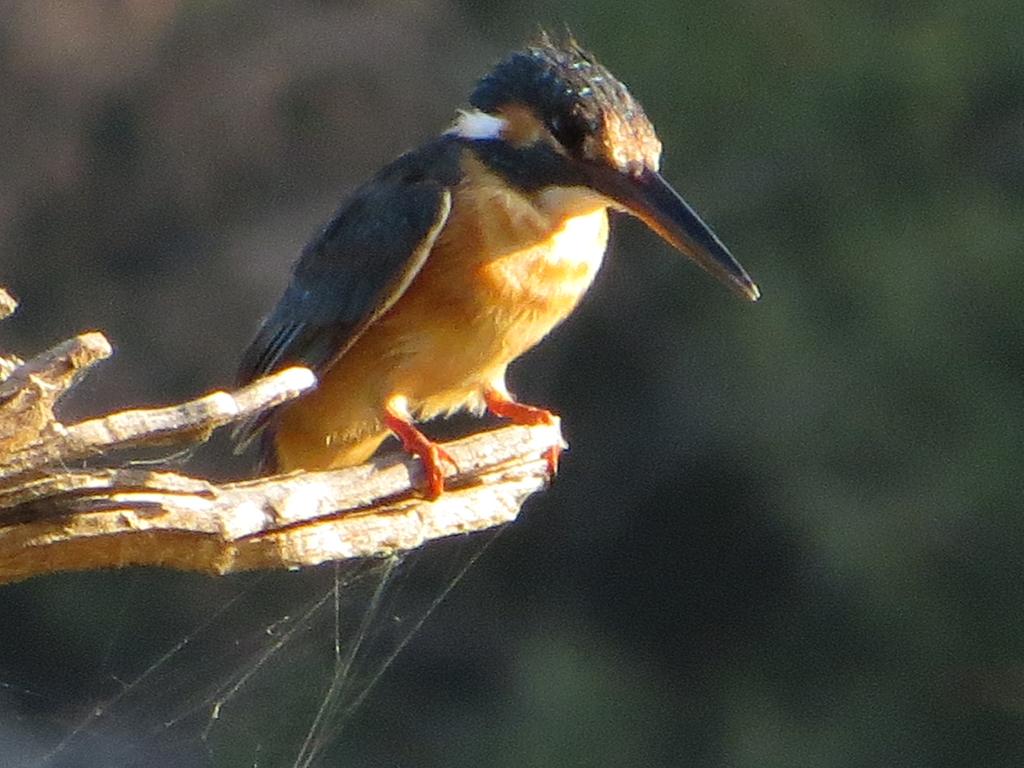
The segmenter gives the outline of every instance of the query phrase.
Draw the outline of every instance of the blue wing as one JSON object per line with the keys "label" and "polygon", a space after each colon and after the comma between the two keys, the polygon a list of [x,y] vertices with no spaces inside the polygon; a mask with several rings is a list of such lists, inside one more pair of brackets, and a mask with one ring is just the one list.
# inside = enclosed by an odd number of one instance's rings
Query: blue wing
{"label": "blue wing", "polygon": [[[356,192],[339,210],[322,232],[305,247],[282,299],[264,322],[243,357],[238,377],[241,384],[292,365],[305,365],[319,374],[328,369],[380,315],[387,311],[408,287],[425,262],[451,210],[451,196],[448,185],[413,172],[404,172],[401,162]],[[242,451],[267,422],[271,414],[264,414],[241,424],[234,434]]]}

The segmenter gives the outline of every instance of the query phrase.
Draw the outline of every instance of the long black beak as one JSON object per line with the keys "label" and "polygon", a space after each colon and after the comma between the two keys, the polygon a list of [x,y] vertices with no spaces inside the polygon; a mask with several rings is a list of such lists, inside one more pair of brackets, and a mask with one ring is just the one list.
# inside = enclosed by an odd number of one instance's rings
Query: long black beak
{"label": "long black beak", "polygon": [[755,302],[761,296],[758,287],[715,234],[677,192],[656,172],[648,170],[636,178],[609,168],[595,170],[592,180],[593,187],[620,204],[624,210],[640,219],[670,244],[724,283],[740,296]]}

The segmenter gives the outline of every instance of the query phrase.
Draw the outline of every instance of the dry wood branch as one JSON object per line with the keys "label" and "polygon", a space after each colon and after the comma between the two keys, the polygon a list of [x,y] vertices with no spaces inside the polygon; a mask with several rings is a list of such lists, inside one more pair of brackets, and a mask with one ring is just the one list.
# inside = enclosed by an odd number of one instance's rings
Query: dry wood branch
{"label": "dry wood branch", "polygon": [[299,473],[220,486],[174,473],[120,469],[71,472],[42,478],[0,498],[0,584],[43,573],[135,565],[154,565],[219,574],[251,569],[292,568],[348,558],[373,557],[414,548],[432,539],[492,527],[513,520],[526,497],[545,486],[548,472],[542,452],[560,438],[555,427],[522,427],[512,426],[445,445],[460,466],[441,499],[431,502],[419,497],[420,463],[404,456],[382,457],[369,464],[343,470]]}
{"label": "dry wood branch", "polygon": [[0,583],[61,571],[151,565],[220,574],[249,569],[293,568],[346,558],[373,557],[414,548],[432,539],[491,527],[513,520],[526,497],[547,485],[547,466],[541,454],[562,440],[557,426],[511,427],[469,437],[445,446],[461,469],[447,478],[448,490],[438,501],[426,501],[417,491],[422,479],[419,462],[406,456],[385,456],[358,467],[327,472],[305,472],[221,485],[171,472],[141,470],[130,465],[77,471],[65,468],[68,462],[144,446],[206,439],[215,428],[267,411],[315,385],[313,374],[303,367],[282,371],[232,393],[218,392],[168,408],[127,410],[65,426],[54,417],[53,406],[92,364],[111,354],[109,345],[100,333],[78,336],[27,362],[18,362],[0,382]]}
{"label": "dry wood branch", "polygon": [[27,449],[11,451],[0,438],[0,446],[8,451],[0,460],[0,482],[58,462],[65,463],[86,457],[147,445],[158,445],[173,441],[203,441],[216,428],[257,412],[271,408],[311,388],[315,383],[315,376],[306,368],[290,368],[255,382],[233,394],[219,391],[180,405],[154,409],[132,409],[81,422],[65,427],[52,420],[50,427],[42,431],[43,438],[32,441]]}
{"label": "dry wood branch", "polygon": [[[110,345],[101,333],[87,333],[61,343],[50,350],[14,368],[0,385],[0,446],[8,456],[17,451],[48,440],[62,432],[62,426],[56,421],[53,411],[55,402],[72,387],[90,367],[111,354]],[[0,459],[0,464],[6,463],[6,459]]]}
{"label": "dry wood branch", "polygon": [[0,287],[0,320],[9,316],[16,310],[18,304],[14,297],[2,287]]}
{"label": "dry wood branch", "polygon": [[87,369],[112,353],[109,343],[101,333],[90,332],[65,341],[19,366],[0,386],[0,403],[8,403],[21,389],[29,387],[34,380],[43,385],[54,401],[74,385]]}

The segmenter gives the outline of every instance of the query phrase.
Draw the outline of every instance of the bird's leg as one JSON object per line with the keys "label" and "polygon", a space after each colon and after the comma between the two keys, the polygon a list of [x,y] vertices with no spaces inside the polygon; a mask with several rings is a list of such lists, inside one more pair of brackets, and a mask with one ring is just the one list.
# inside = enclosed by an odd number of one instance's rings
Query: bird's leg
{"label": "bird's leg", "polygon": [[[512,397],[505,389],[492,386],[484,390],[484,400],[489,411],[494,415],[508,419],[514,423],[528,426],[539,425],[558,425],[559,417],[546,409],[517,402]],[[544,456],[547,461],[549,475],[554,476],[557,472],[562,449],[561,444],[556,444],[545,451]]]}
{"label": "bird's leg", "polygon": [[415,427],[408,411],[405,398],[400,396],[395,396],[388,400],[385,409],[385,424],[399,439],[407,452],[417,455],[421,460],[427,483],[426,494],[430,500],[435,500],[444,492],[444,471],[441,465],[442,461],[448,462],[458,472],[458,466],[450,454]]}

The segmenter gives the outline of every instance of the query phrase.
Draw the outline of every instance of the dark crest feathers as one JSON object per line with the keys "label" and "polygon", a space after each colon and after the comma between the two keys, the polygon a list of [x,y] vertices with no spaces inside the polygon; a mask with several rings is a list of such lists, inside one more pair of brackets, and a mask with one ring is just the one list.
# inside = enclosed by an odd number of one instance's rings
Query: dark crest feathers
{"label": "dark crest feathers", "polygon": [[497,64],[492,71],[479,81],[470,98],[472,107],[491,113],[504,104],[519,103],[533,108],[559,142],[571,152],[578,150],[586,137],[599,133],[604,129],[603,110],[614,110],[630,122],[635,120],[647,122],[642,108],[624,85],[571,37],[559,44],[554,42],[543,32],[537,42],[523,51],[514,52]]}

